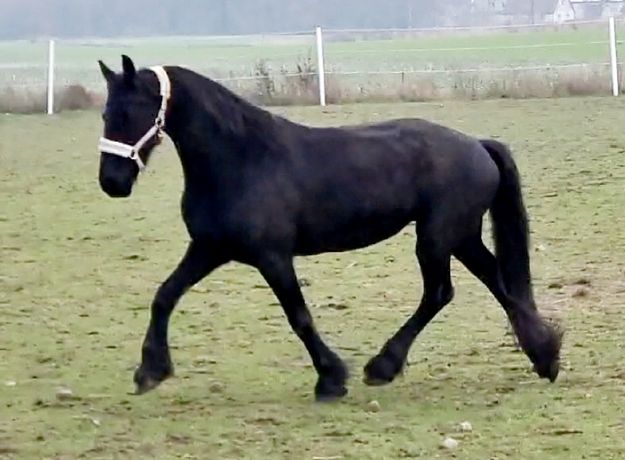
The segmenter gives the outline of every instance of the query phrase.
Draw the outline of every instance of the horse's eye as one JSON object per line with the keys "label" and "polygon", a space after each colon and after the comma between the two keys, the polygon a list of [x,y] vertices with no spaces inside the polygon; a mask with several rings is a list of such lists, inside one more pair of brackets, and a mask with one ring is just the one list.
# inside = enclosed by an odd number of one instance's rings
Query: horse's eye
{"label": "horse's eye", "polygon": [[103,112],[101,116],[103,121],[106,122],[107,122],[108,118],[107,114],[105,113],[107,112]]}

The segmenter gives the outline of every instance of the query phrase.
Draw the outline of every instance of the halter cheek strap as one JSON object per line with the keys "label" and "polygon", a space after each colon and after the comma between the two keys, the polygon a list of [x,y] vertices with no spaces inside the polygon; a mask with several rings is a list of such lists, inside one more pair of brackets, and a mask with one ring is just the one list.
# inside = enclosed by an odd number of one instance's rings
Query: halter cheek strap
{"label": "halter cheek strap", "polygon": [[161,99],[161,105],[158,112],[153,126],[133,145],[127,144],[102,137],[99,141],[99,152],[115,155],[135,161],[140,171],[145,170],[145,165],[140,157],[139,152],[148,141],[155,136],[161,137],[165,122],[167,106],[171,93],[171,82],[164,68],[160,66],[156,66],[149,69],[156,74],[159,82]]}

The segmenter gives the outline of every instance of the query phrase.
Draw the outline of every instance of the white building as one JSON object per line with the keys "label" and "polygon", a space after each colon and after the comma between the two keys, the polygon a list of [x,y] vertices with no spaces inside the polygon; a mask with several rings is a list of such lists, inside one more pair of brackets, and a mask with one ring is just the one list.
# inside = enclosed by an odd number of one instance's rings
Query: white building
{"label": "white building", "polygon": [[557,0],[553,14],[547,16],[546,20],[549,22],[562,23],[570,21],[579,21],[599,19],[613,16],[617,17],[622,16],[625,11],[625,0]]}
{"label": "white building", "polygon": [[570,0],[558,0],[553,13],[552,17],[547,17],[547,21],[552,22],[559,24],[576,20],[575,12],[574,8]]}

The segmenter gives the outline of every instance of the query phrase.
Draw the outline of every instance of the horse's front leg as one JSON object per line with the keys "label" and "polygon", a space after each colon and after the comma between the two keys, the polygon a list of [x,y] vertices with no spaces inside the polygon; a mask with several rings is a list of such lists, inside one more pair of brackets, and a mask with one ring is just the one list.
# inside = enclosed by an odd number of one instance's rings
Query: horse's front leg
{"label": "horse's front leg", "polygon": [[142,347],[142,359],[141,364],[134,374],[134,381],[136,385],[136,393],[141,394],[153,389],[173,374],[173,367],[170,356],[168,342],[168,327],[170,315],[181,297],[185,292],[215,269],[227,262],[227,258],[210,246],[193,240],[189,245],[185,254],[177,267],[158,289],[151,305],[151,317],[145,338]]}
{"label": "horse's front leg", "polygon": [[271,288],[281,304],[292,328],[304,344],[310,355],[318,375],[318,379],[315,389],[316,399],[320,401],[332,400],[344,396],[347,392],[345,385],[348,375],[347,369],[342,361],[324,342],[314,327],[313,321],[300,289],[293,266],[292,257],[274,254],[264,258],[257,267]]}

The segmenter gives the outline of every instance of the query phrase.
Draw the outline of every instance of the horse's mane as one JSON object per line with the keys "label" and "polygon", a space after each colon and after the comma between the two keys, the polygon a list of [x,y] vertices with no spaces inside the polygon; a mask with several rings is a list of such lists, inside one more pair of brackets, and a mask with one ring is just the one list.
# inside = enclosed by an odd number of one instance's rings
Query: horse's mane
{"label": "horse's mane", "polygon": [[182,67],[173,66],[167,68],[173,81],[184,85],[188,97],[192,97],[196,103],[207,112],[212,121],[222,134],[240,138],[258,135],[264,139],[271,138],[276,122],[291,124],[287,120],[252,104],[217,82],[188,69]]}

